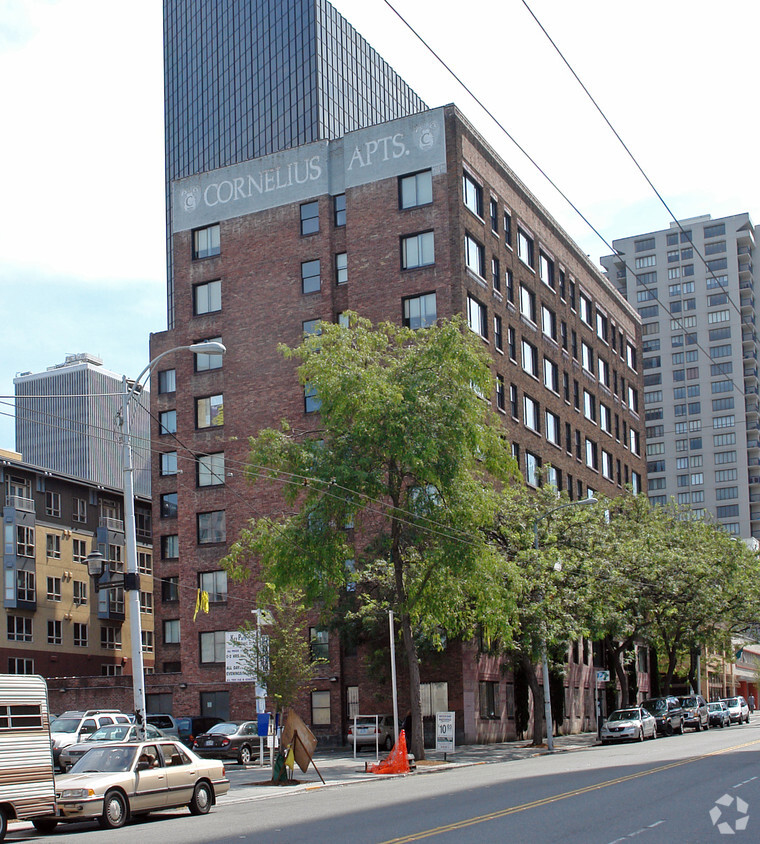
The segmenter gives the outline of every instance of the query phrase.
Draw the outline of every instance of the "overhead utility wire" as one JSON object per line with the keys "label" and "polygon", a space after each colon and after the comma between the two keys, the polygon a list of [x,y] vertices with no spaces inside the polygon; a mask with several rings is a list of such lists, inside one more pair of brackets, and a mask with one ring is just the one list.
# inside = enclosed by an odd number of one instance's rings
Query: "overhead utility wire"
{"label": "overhead utility wire", "polygon": [[[388,0],[382,0],[391,10],[469,95],[507,137],[597,236],[611,252],[621,258],[626,269],[638,281],[635,271],[597,228],[590,221],[560,188],[548,174],[506,128],[502,123],[474,92],[396,9]],[[673,319],[682,319],[673,315],[669,308],[659,297],[654,287],[655,295],[654,300],[648,300],[658,302]],[[730,375],[729,379],[739,394],[745,395],[744,391]],[[694,344],[706,355],[708,360],[712,360],[702,345],[698,343]],[[647,291],[652,292],[652,288],[642,284]]]}
{"label": "overhead utility wire", "polygon": [[[643,177],[677,226],[681,233],[688,238],[687,234],[662,195],[658,190],[606,115],[543,25],[526,1],[522,0],[524,6],[542,31],[566,66],[588,97],[602,118],[608,126]],[[691,244],[710,275],[726,293],[730,302],[737,312],[741,315],[740,309],[732,299],[726,287],[723,286],[708,265],[706,259],[689,238]],[[618,253],[613,248],[613,252]]]}

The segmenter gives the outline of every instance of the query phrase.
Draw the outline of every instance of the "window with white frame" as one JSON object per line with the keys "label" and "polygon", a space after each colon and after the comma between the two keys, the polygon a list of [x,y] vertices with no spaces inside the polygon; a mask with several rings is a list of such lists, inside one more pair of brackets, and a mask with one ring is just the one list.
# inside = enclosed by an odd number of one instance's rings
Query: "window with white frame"
{"label": "window with white frame", "polygon": [[534,377],[538,377],[538,351],[532,344],[525,340],[522,340],[522,369]]}
{"label": "window with white frame", "polygon": [[595,470],[598,469],[598,458],[597,445],[591,439],[585,438],[585,461],[587,466]]}
{"label": "window with white frame", "polygon": [[463,175],[463,202],[468,209],[478,216],[482,218],[483,212],[483,189],[466,171]]}
{"label": "window with white frame", "polygon": [[46,491],[45,496],[46,515],[52,517],[59,518],[61,514],[61,497],[60,493],[51,491]]}
{"label": "window with white frame", "polygon": [[335,258],[335,266],[336,282],[339,286],[348,282],[347,255],[346,251],[341,253],[336,253]]}
{"label": "window with white frame", "polygon": [[525,456],[526,464],[526,481],[530,486],[539,487],[541,462],[538,456],[526,450]]}
{"label": "window with white frame", "polygon": [[526,233],[522,228],[518,226],[517,233],[517,240],[518,256],[522,262],[532,269],[534,265],[534,239]]}
{"label": "window with white frame", "polygon": [[548,441],[555,445],[560,445],[561,432],[560,427],[560,421],[559,416],[548,410],[545,413],[545,436]]}
{"label": "window with white frame", "polygon": [[542,303],[541,307],[542,327],[542,331],[545,336],[555,341],[556,341],[557,337],[556,316],[554,312]]}
{"label": "window with white frame", "polygon": [[601,450],[602,461],[602,475],[609,480],[613,480],[613,460],[612,455],[603,449]]}
{"label": "window with white frame", "polygon": [[85,623],[73,623],[73,643],[75,647],[88,647],[88,625]]}
{"label": "window with white frame", "polygon": [[222,603],[227,601],[228,591],[227,572],[222,570],[207,572],[200,572],[198,575],[199,588],[203,591],[208,592],[210,603]]}
{"label": "window with white frame", "polygon": [[33,642],[33,629],[32,618],[7,614],[7,637],[8,641],[25,642]]}
{"label": "window with white frame", "polygon": [[177,454],[176,450],[171,452],[162,452],[160,456],[160,474],[163,476],[173,475],[177,474],[178,469],[177,462]]}
{"label": "window with white frame", "polygon": [[579,315],[581,319],[589,328],[593,328],[593,307],[591,299],[580,291],[578,295],[579,307]]}
{"label": "window with white frame", "polygon": [[61,555],[61,538],[59,534],[47,534],[46,539],[46,556],[49,558],[60,559]]}
{"label": "window with white frame", "polygon": [[481,278],[485,278],[485,256],[484,247],[476,239],[469,235],[465,235],[465,260],[467,268]]}
{"label": "window with white frame", "polygon": [[520,285],[520,310],[522,315],[531,322],[535,324],[536,322],[536,303],[535,294],[528,288],[524,285]]}
{"label": "window with white frame", "polygon": [[220,485],[225,483],[225,473],[224,452],[206,454],[197,456],[197,482],[199,487]]}
{"label": "window with white frame", "polygon": [[61,583],[61,577],[47,576],[47,591],[46,596],[49,601],[59,602],[62,600]]}
{"label": "window with white frame", "polygon": [[[222,368],[223,364],[223,355],[218,354],[200,353],[194,354],[194,368],[196,372],[208,371]],[[213,337],[200,340],[197,342],[216,342],[221,343],[222,337]]]}
{"label": "window with white frame", "polygon": [[319,259],[307,261],[301,263],[301,269],[302,291],[305,294],[315,293],[320,291],[321,287],[321,263]]}
{"label": "window with white frame", "polygon": [[468,294],[467,301],[467,315],[469,328],[484,339],[488,338],[487,325],[487,316],[486,307]]}
{"label": "window with white frame", "polygon": [[588,391],[584,389],[583,391],[584,413],[585,418],[593,422],[596,422],[596,398]]}
{"label": "window with white frame", "polygon": [[533,431],[540,432],[540,412],[538,402],[527,395],[523,395],[523,411],[524,409],[523,419],[525,426]]}
{"label": "window with white frame", "polygon": [[557,364],[544,356],[544,383],[545,387],[555,393],[559,394],[559,373]]}
{"label": "window with white frame", "polygon": [[201,259],[214,256],[220,254],[220,224],[213,224],[193,231],[193,259]]}
{"label": "window with white frame", "polygon": [[610,373],[609,364],[603,358],[599,357],[597,359],[597,371],[599,383],[610,389]]}
{"label": "window with white frame", "polygon": [[226,635],[224,631],[212,631],[208,632],[200,633],[200,660],[201,664],[219,663],[225,663],[226,646],[225,641]]}
{"label": "window with white frame", "polygon": [[59,620],[48,620],[47,625],[47,643],[50,645],[61,645],[63,637],[62,634],[62,622]]}
{"label": "window with white frame", "polygon": [[581,353],[582,351],[581,360],[583,369],[592,374],[594,373],[593,356],[593,350],[585,341],[581,341]]}
{"label": "window with white frame", "polygon": [[555,289],[554,263],[543,251],[539,251],[539,277],[544,284],[553,290]]}
{"label": "window with white frame", "polygon": [[599,407],[599,424],[602,429],[610,435],[612,431],[611,410],[604,404],[600,402]]}
{"label": "window with white frame", "polygon": [[211,427],[218,427],[224,425],[224,404],[223,393],[196,399],[196,427],[199,429]]}
{"label": "window with white frame", "polygon": [[168,619],[163,621],[163,638],[164,644],[180,644],[180,619]]}

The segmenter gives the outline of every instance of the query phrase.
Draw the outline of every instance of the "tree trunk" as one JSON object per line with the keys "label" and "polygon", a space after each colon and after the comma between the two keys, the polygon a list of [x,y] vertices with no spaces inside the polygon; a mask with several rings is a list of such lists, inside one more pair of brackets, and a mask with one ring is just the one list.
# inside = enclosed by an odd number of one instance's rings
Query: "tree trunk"
{"label": "tree trunk", "polygon": [[420,678],[419,661],[412,631],[409,615],[405,612],[401,617],[401,623],[408,667],[410,695],[410,705],[412,724],[411,737],[407,737],[407,748],[414,756],[416,761],[425,759],[423,723],[421,709]]}
{"label": "tree trunk", "polygon": [[617,708],[629,707],[629,699],[630,695],[628,677],[623,664],[622,657],[629,644],[628,639],[616,646],[610,636],[606,636],[604,641],[608,657],[614,673],[619,685],[619,690],[617,704]]}
{"label": "tree trunk", "polygon": [[[533,699],[533,736],[531,744],[533,746],[538,747],[543,745],[544,728],[544,693],[543,688],[539,685],[535,666],[531,659],[524,653],[520,653],[519,657],[520,663],[532,693]],[[547,729],[551,729],[551,725],[547,725]]]}
{"label": "tree trunk", "polygon": [[650,687],[650,697],[660,697],[660,683],[658,659],[658,654],[657,650],[654,646],[650,646],[649,651],[649,665]]}
{"label": "tree trunk", "polygon": [[670,688],[674,674],[677,662],[677,645],[667,648],[668,665],[663,684],[663,695],[670,695]]}
{"label": "tree trunk", "polygon": [[692,693],[698,693],[697,668],[701,650],[700,647],[692,647],[690,650],[690,663],[688,675],[688,680]]}

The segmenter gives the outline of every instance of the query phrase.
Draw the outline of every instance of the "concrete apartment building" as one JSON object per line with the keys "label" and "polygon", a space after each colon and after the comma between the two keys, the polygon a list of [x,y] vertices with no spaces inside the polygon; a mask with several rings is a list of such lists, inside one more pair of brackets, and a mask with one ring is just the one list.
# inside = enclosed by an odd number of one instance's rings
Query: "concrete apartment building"
{"label": "concrete apartment building", "polygon": [[[66,678],[117,676],[131,673],[129,622],[125,615],[125,600],[122,586],[96,591],[87,571],[86,558],[91,551],[99,550],[108,562],[110,572],[121,573],[125,569],[123,503],[121,490],[96,484],[27,462],[19,452],[0,449],[0,480],[3,490],[3,528],[4,532],[2,630],[0,637],[0,671]],[[147,671],[152,671],[154,654],[151,501],[144,497],[136,501],[136,515],[144,658]],[[88,702],[92,705],[97,681],[90,681]],[[59,689],[73,685],[65,679],[55,685]],[[57,700],[64,709],[68,700],[64,695]]]}
{"label": "concrete apartment building", "polygon": [[[223,359],[204,356],[166,358],[151,396],[157,574],[163,585],[156,609],[160,671],[180,672],[169,701],[175,712],[250,716],[253,704],[251,687],[226,681],[225,637],[251,618],[257,581],[229,586],[218,562],[251,517],[282,510],[276,488],[254,495],[242,478],[249,436],[286,418],[297,431],[312,432],[319,426],[315,399],[297,383],[295,367],[277,352],[278,342],[293,346],[321,320],[338,322],[348,309],[376,321],[391,319],[416,328],[461,313],[492,355],[497,387],[490,400],[503,416],[505,428],[528,484],[552,483],[579,499],[593,490],[613,495],[627,485],[643,490],[644,470],[639,317],[454,106],[428,110],[378,61],[365,68],[368,89],[406,106],[398,115],[361,114],[358,125],[340,120],[349,90],[339,102],[321,97],[320,79],[352,80],[351,50],[366,43],[325,1],[279,4],[305,13],[290,20],[290,48],[281,42],[272,66],[299,68],[302,56],[286,52],[300,42],[299,24],[308,28],[310,50],[331,59],[308,84],[317,103],[312,137],[280,133],[281,148],[250,148],[237,159],[172,180],[169,330],[151,335],[151,358],[172,347],[217,338],[229,349]],[[457,711],[457,732],[469,741],[514,736],[514,682],[495,659],[477,653],[477,643],[454,642],[423,668],[423,700],[427,715],[444,708]],[[325,630],[314,626],[311,641],[330,661],[303,713],[323,740],[341,738],[351,711],[391,711],[390,690],[366,675],[362,649],[349,650]],[[568,728],[585,727],[593,716],[586,675],[592,663],[591,647],[570,649],[577,657],[567,692]],[[265,3],[229,4],[221,8],[244,16],[235,24],[226,16],[227,47],[249,35],[250,14],[261,14]],[[198,588],[210,592],[209,612],[193,618]],[[186,131],[167,104],[167,138]],[[297,126],[302,118],[293,97],[281,117]],[[176,433],[161,433],[163,413],[176,418]],[[167,44],[167,69],[174,66],[173,52],[187,42]],[[352,49],[328,50],[337,36]]]}
{"label": "concrete apartment building", "polygon": [[743,213],[715,219],[707,215],[672,223],[667,229],[633,235],[612,241],[617,254],[601,258],[609,279],[638,311],[642,321],[643,410],[645,417],[649,500],[660,505],[673,498],[699,516],[709,514],[729,533],[747,540],[760,538],[760,406],[758,402],[758,355],[754,285],[755,228],[748,214]]}
{"label": "concrete apartment building", "polygon": [[[29,463],[96,484],[118,489],[122,488],[122,454],[116,434],[116,416],[121,410],[125,382],[122,376],[105,368],[101,359],[86,353],[66,355],[65,361],[38,373],[24,372],[14,379],[16,448]],[[149,395],[147,390],[137,393],[132,400],[136,411],[131,414],[135,494],[146,498],[150,496],[150,456],[148,412]],[[126,389],[131,388],[132,382],[126,382]]]}

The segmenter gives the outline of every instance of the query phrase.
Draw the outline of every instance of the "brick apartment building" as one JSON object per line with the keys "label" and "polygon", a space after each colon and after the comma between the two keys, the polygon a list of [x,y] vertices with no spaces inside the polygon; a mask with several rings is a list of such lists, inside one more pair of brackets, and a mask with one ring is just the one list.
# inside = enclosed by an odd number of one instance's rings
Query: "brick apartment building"
{"label": "brick apartment building", "polygon": [[[454,106],[446,106],[183,178],[172,184],[173,328],[151,335],[151,358],[172,347],[218,338],[228,347],[224,358],[175,355],[157,373],[151,395],[156,578],[157,673],[178,673],[174,687],[160,699],[178,714],[213,713],[233,717],[250,717],[254,707],[251,685],[225,682],[225,635],[251,619],[257,580],[229,586],[218,562],[250,518],[282,511],[277,489],[250,490],[242,478],[249,436],[286,418],[297,432],[315,431],[319,424],[313,397],[298,384],[294,365],[277,353],[278,342],[293,346],[321,320],[335,322],[349,309],[374,321],[395,320],[415,328],[461,313],[491,354],[498,387],[492,397],[528,484],[552,483],[576,500],[594,491],[613,496],[629,485],[643,491],[645,469],[639,357],[641,325],[636,313]],[[429,715],[442,708],[456,710],[459,737],[470,742],[514,736],[514,684],[497,659],[477,654],[477,643],[450,642],[445,653],[423,663],[423,701]],[[303,714],[324,738],[345,735],[349,711],[390,712],[390,685],[367,673],[362,647],[350,653],[325,631],[313,628],[312,639],[331,659]],[[575,646],[568,651],[567,729],[581,729],[592,720],[591,648]],[[198,588],[210,592],[210,611],[193,619]]]}
{"label": "brick apartment building", "polygon": [[[0,671],[63,678],[54,688],[72,688],[71,678],[88,678],[89,698],[81,701],[86,706],[95,703],[96,678],[131,674],[129,621],[125,614],[125,598],[122,586],[96,591],[87,571],[86,558],[91,551],[100,550],[113,573],[124,571],[125,552],[122,491],[27,463],[18,452],[0,449],[0,482],[4,491],[3,521],[4,537],[3,568],[3,635],[0,639]],[[135,503],[144,659],[146,671],[153,672],[154,656],[151,502],[142,496]],[[56,709],[66,708],[70,700],[65,695],[55,698]]]}

